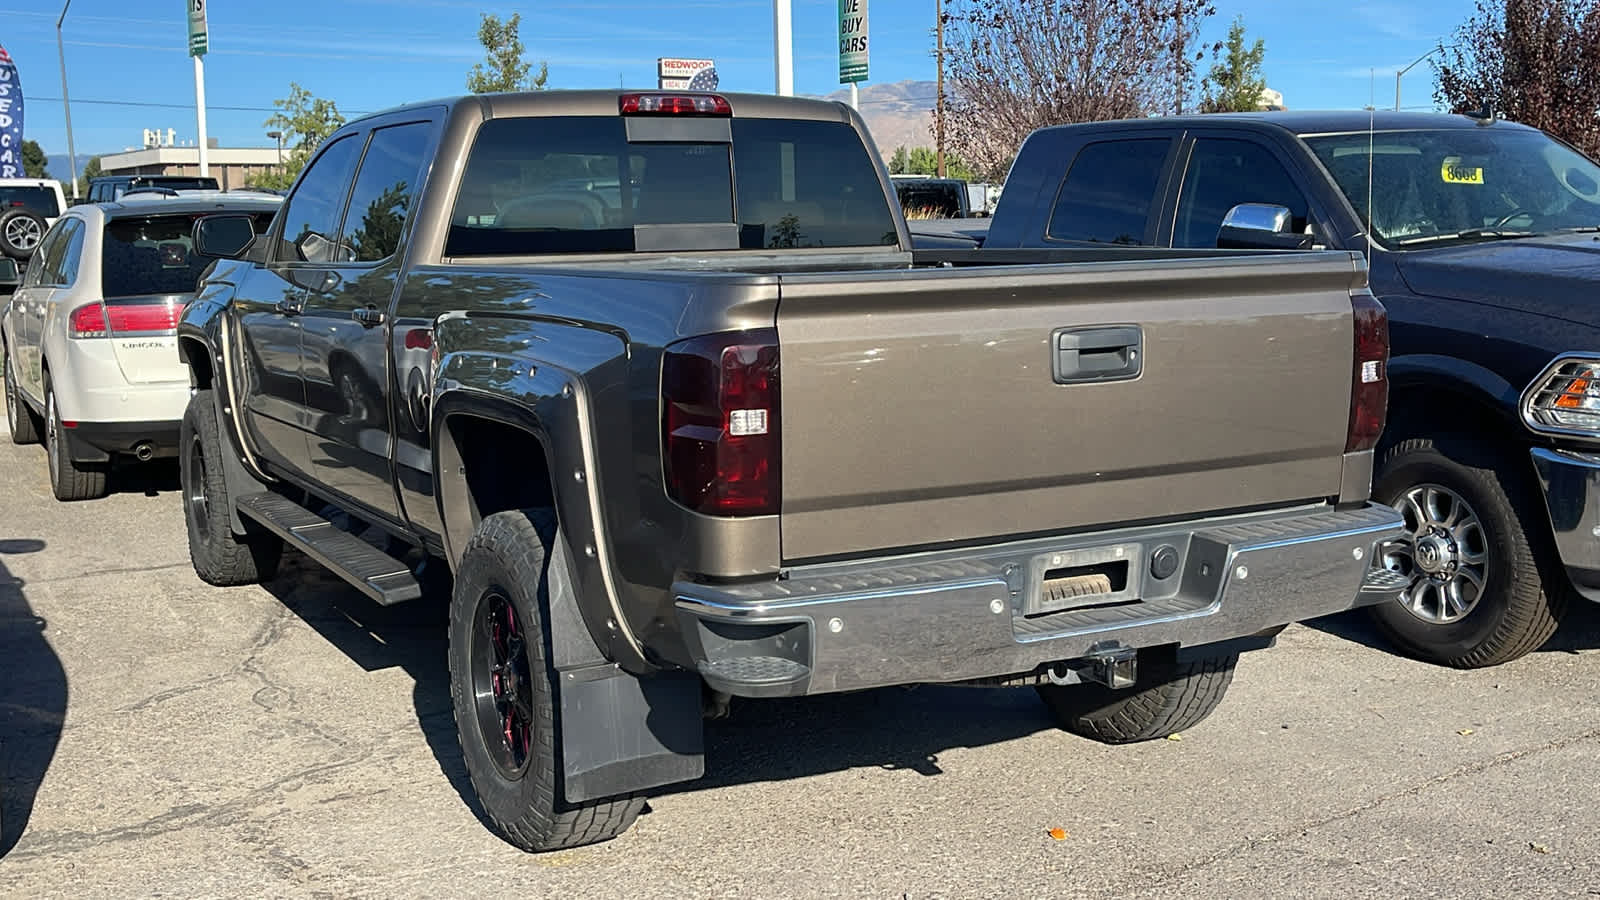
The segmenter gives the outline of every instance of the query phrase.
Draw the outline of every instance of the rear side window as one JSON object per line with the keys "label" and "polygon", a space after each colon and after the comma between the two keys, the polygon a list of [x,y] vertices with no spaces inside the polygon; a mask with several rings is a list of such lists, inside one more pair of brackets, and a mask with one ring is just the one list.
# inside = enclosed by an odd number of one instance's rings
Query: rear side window
{"label": "rear side window", "polygon": [[623,119],[609,116],[502,119],[485,123],[474,143],[455,204],[445,254],[451,256],[633,251],[635,225],[738,224],[741,249],[860,246],[895,242],[897,235],[874,165],[853,129],[840,123],[750,119],[732,121],[732,143],[628,143]]}
{"label": "rear side window", "polygon": [[53,218],[59,215],[61,211],[54,191],[44,187],[10,186],[0,188],[0,211],[16,208],[25,208],[45,218]]}
{"label": "rear side window", "polygon": [[1156,194],[1170,145],[1168,138],[1097,142],[1087,145],[1078,153],[1061,187],[1047,230],[1047,237],[1057,240],[1128,245],[1145,245],[1151,213],[1156,203]]}
{"label": "rear side window", "polygon": [[378,129],[373,133],[355,182],[343,228],[344,244],[356,262],[373,262],[385,259],[396,252],[406,217],[417,188],[430,127],[429,123],[414,123]]}
{"label": "rear side window", "polygon": [[[191,234],[196,216],[186,215],[112,219],[104,226],[101,267],[102,294],[108,298],[153,295],[187,294],[194,291],[201,273],[213,260],[194,251]],[[252,213],[256,234],[262,234],[270,225],[272,212]]]}

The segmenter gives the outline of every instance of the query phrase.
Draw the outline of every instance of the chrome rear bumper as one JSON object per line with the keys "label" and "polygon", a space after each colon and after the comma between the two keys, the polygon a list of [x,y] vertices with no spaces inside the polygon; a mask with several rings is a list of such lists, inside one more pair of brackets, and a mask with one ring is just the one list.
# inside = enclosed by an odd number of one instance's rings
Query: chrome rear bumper
{"label": "chrome rear bumper", "polygon": [[[794,568],[784,580],[730,586],[678,583],[674,589],[680,625],[700,673],[713,688],[744,697],[827,693],[898,684],[960,681],[1029,672],[1044,664],[1162,645],[1194,647],[1268,632],[1289,623],[1395,599],[1405,580],[1371,565],[1383,544],[1403,537],[1403,521],[1396,511],[1376,503],[1349,511],[1320,506],[890,558]],[[1058,608],[1041,608],[1045,580],[1084,570],[1109,571],[1114,591]]]}

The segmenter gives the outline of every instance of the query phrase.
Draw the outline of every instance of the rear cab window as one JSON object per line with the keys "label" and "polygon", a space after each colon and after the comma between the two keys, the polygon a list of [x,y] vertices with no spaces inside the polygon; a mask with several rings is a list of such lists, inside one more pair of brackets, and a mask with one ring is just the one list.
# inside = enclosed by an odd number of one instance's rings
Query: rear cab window
{"label": "rear cab window", "polygon": [[1088,144],[1079,151],[1063,181],[1046,230],[1047,238],[1058,241],[1136,245],[1148,245],[1152,212],[1158,208],[1158,194],[1172,140],[1166,137],[1100,141]]}
{"label": "rear cab window", "polygon": [[445,256],[522,255],[634,251],[636,226],[737,224],[739,249],[754,250],[876,246],[897,243],[897,229],[874,162],[854,129],[842,122],[733,118],[730,143],[628,142],[625,121],[616,115],[495,119],[482,125],[470,153],[452,214]]}

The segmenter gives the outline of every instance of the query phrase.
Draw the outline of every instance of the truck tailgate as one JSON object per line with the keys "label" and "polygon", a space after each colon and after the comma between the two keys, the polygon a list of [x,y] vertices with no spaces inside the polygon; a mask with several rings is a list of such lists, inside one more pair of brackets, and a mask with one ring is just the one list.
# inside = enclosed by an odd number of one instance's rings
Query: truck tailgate
{"label": "truck tailgate", "polygon": [[1105,526],[1339,495],[1350,400],[1353,341],[1351,290],[1365,284],[1359,261],[1344,253],[1197,259],[783,276],[778,316],[782,380],[782,552],[786,561]]}

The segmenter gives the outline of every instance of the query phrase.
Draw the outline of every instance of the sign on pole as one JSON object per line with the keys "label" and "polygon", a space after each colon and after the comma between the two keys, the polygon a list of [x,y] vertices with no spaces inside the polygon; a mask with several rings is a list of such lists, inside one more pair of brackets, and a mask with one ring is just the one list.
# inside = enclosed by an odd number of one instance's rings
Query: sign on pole
{"label": "sign on pole", "polygon": [[841,84],[864,82],[868,79],[869,64],[868,53],[868,0],[839,0],[839,79]]}
{"label": "sign on pole", "polygon": [[21,146],[24,139],[23,122],[23,98],[17,69],[8,52],[0,46],[0,178],[20,178],[25,176]]}
{"label": "sign on pole", "polygon": [[719,78],[712,59],[658,58],[658,89],[667,90],[681,90],[712,91],[718,88]]}
{"label": "sign on pole", "polygon": [[208,49],[208,30],[206,16],[206,0],[185,0],[187,9],[189,56],[198,57],[205,55]]}

